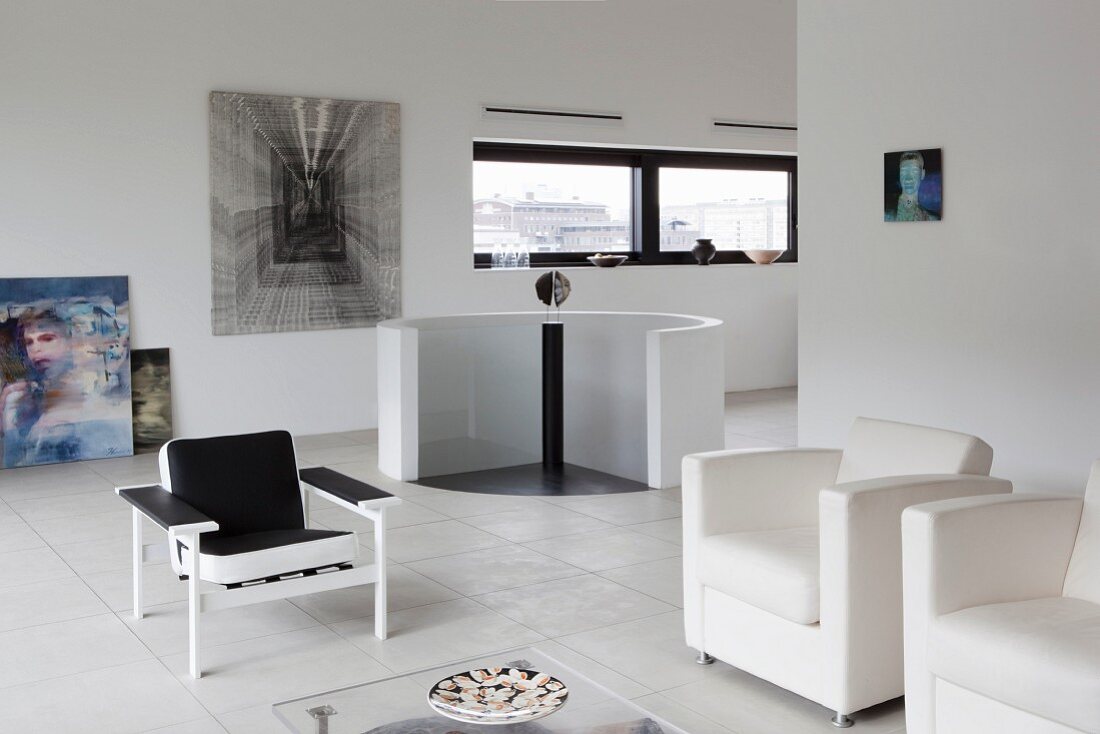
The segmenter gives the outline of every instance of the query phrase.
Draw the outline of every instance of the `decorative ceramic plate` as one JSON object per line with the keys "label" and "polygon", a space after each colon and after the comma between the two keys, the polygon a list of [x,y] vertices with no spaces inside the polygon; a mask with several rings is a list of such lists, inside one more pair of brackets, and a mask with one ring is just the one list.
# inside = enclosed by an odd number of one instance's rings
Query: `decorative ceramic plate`
{"label": "decorative ceramic plate", "polygon": [[544,717],[559,709],[567,700],[568,688],[559,680],[547,674],[527,669],[494,667],[469,671],[451,676],[436,683],[428,692],[428,701],[431,707],[444,716],[460,721],[487,725],[526,722]]}

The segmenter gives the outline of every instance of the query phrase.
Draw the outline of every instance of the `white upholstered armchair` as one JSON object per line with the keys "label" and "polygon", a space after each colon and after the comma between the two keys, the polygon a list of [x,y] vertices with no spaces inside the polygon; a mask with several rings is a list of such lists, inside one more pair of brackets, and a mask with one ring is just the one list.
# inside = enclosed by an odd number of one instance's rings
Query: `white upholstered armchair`
{"label": "white upholstered armchair", "polygon": [[794,449],[713,452],[686,456],[683,463],[685,630],[688,645],[699,651],[699,663],[719,659],[835,710],[834,725],[851,726],[849,714],[903,694],[900,514],[911,504],[963,496],[1011,492],[1011,483],[988,477],[993,450],[981,440],[965,434],[861,417],[854,423],[846,450]]}
{"label": "white upholstered armchair", "polygon": [[1100,731],[1100,461],[1093,464],[1084,499],[1035,494],[961,499],[910,507],[903,515],[906,700],[907,731],[911,734],[1064,734]]}

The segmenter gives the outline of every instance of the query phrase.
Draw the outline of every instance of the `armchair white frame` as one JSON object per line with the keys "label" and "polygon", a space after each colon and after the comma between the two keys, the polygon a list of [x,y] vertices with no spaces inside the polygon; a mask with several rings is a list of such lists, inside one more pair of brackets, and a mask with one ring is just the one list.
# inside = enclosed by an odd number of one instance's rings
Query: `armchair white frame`
{"label": "armchair white frame", "polygon": [[[850,714],[903,694],[900,514],[909,505],[943,498],[1011,492],[1011,482],[987,477],[993,451],[978,439],[963,434],[883,421],[857,419],[848,451],[809,448],[711,452],[684,457],[683,474],[685,632],[688,645],[698,650],[701,664],[719,659],[834,710],[833,723],[841,728],[852,725]],[[804,609],[805,617],[796,621],[775,611],[772,597],[788,593],[785,584],[756,584],[738,582],[754,561],[731,552],[726,575],[715,583],[714,549],[734,546],[742,540],[766,537],[816,546],[802,551],[807,574],[818,586],[802,595],[820,607]],[[899,475],[864,478],[865,474],[890,469],[892,451]],[[750,593],[730,589],[739,584]]]}
{"label": "armchair white frame", "polygon": [[[143,586],[143,567],[145,563],[173,560],[188,572],[180,577],[188,584],[189,668],[192,678],[202,677],[200,654],[201,634],[200,613],[366,584],[375,584],[374,605],[375,636],[383,640],[387,637],[386,510],[401,499],[324,468],[304,469],[299,483],[305,528],[309,528],[309,497],[313,495],[368,519],[373,525],[375,563],[342,562],[305,570],[291,564],[283,574],[239,583],[213,583],[202,578],[202,535],[220,530],[220,524],[171,493],[163,484],[116,487],[115,492],[132,505],[133,614],[139,620],[144,617]],[[144,543],[142,517],[147,518],[166,532],[168,542]],[[162,450],[162,478],[167,476],[166,445]],[[172,558],[174,548],[179,548],[179,559]]]}
{"label": "armchair white frame", "polygon": [[[957,499],[914,506],[903,512],[906,724],[909,734],[1078,734],[1100,730],[1100,464],[1094,465],[1085,498],[1038,494]],[[967,645],[947,647],[963,622]]]}

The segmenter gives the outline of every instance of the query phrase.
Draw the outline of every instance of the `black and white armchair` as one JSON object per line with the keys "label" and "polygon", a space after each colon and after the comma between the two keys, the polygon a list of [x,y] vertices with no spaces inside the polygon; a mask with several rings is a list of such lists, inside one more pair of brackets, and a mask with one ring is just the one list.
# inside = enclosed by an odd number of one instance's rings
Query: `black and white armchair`
{"label": "black and white armchair", "polygon": [[[133,506],[133,600],[135,617],[143,618],[142,586],[143,562],[163,559],[166,551],[175,572],[189,584],[190,675],[200,678],[200,613],[370,583],[375,583],[375,636],[386,638],[386,578],[385,509],[401,500],[385,492],[324,467],[298,470],[292,437],[284,430],[233,436],[171,440],[160,449],[161,484],[117,488],[115,492]],[[310,493],[372,520],[374,528],[375,564],[357,564],[359,545],[354,532],[314,529],[308,527]],[[143,544],[141,519],[143,515],[168,533],[168,543]]]}

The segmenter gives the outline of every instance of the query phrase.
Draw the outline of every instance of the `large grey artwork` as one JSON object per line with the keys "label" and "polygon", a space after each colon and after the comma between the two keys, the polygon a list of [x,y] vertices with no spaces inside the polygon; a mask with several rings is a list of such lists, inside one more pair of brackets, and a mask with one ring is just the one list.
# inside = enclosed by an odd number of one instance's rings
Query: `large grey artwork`
{"label": "large grey artwork", "polygon": [[210,97],[212,242],[212,319],[214,335],[361,327],[400,315],[399,104],[392,103],[215,92]]}

